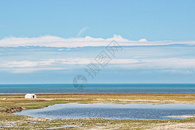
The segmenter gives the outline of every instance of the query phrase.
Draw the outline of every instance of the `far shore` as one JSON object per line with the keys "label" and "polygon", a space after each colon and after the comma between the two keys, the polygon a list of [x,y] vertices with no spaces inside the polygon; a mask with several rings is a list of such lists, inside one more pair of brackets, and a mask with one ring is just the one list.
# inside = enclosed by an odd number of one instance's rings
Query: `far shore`
{"label": "far shore", "polygon": [[[70,100],[77,101],[75,100],[80,101],[88,103],[126,103],[145,103],[164,104],[176,104],[174,103],[181,104],[195,104],[195,94],[193,93],[35,93],[37,96],[37,98],[32,100],[57,100],[55,99],[70,101]],[[0,100],[4,98],[5,98],[8,100],[28,100],[24,98],[24,95],[27,93],[1,93],[0,96]]]}

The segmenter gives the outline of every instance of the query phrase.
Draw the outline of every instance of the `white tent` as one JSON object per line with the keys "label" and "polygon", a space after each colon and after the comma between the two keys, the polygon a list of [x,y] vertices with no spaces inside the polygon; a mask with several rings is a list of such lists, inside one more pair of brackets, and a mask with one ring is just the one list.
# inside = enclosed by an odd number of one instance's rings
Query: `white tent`
{"label": "white tent", "polygon": [[31,99],[35,99],[36,97],[36,95],[34,94],[27,94],[26,93],[25,98]]}

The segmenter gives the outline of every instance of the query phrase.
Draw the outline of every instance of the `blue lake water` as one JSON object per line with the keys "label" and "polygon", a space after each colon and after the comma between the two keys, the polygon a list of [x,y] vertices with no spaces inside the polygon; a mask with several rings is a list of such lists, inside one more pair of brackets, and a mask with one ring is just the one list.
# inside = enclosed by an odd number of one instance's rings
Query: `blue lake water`
{"label": "blue lake water", "polygon": [[165,104],[161,105],[143,104],[124,104],[126,105],[120,104],[85,104],[69,103],[67,104],[58,104],[41,109],[27,110],[25,110],[21,112],[14,113],[14,114],[19,115],[23,115],[35,117],[39,117],[55,119],[69,119],[90,118],[95,118],[116,119],[136,119],[155,120],[178,119],[183,119],[180,117],[169,117],[172,116],[193,115],[195,115],[195,105],[185,104]]}
{"label": "blue lake water", "polygon": [[195,93],[195,84],[89,84],[82,89],[78,89],[74,88],[72,84],[14,84],[10,85],[2,84],[0,86],[0,93]]}

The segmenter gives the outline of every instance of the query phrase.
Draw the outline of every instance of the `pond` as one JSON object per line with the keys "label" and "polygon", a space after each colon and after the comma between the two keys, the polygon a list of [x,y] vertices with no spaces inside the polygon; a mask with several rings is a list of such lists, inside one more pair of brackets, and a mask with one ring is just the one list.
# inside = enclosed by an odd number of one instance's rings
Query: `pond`
{"label": "pond", "polygon": [[116,119],[135,119],[152,120],[156,120],[177,119],[184,119],[180,116],[187,115],[195,115],[195,105],[189,104],[165,104],[161,105],[145,104],[103,104],[99,103],[95,104],[83,104],[73,103],[70,103],[66,104],[58,104],[40,109],[26,110],[19,112],[13,114],[20,115],[25,115],[27,116],[38,117],[56,119],[69,119],[90,118],[95,118]]}

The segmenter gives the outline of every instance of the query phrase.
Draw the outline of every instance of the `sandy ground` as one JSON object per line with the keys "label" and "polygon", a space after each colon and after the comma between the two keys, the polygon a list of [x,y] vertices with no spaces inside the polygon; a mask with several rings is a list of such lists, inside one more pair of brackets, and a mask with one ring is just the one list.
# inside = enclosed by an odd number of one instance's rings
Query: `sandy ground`
{"label": "sandy ground", "polygon": [[175,124],[166,124],[162,125],[161,123],[161,125],[150,129],[145,129],[148,130],[195,130],[195,123],[179,123]]}

